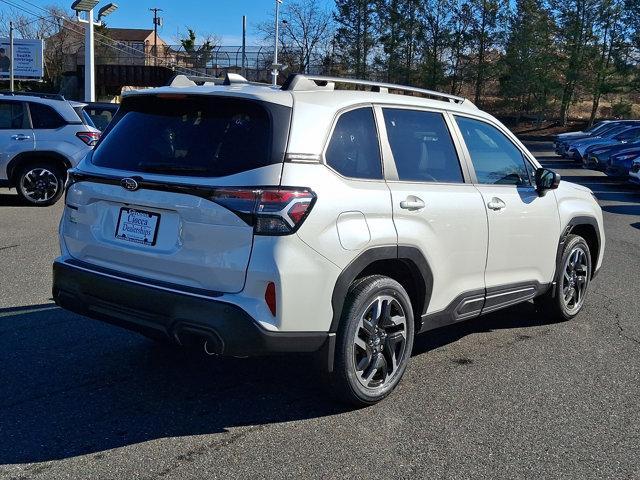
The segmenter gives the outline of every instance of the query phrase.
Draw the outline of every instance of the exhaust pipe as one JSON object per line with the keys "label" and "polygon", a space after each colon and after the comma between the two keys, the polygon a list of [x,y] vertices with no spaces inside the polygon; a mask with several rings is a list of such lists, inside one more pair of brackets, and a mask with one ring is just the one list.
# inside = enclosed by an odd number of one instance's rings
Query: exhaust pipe
{"label": "exhaust pipe", "polygon": [[209,356],[218,356],[219,354],[214,351],[212,351],[210,350],[209,341],[207,340],[205,340],[203,344],[203,349],[205,354]]}
{"label": "exhaust pipe", "polygon": [[203,348],[205,354],[210,356],[213,355],[222,355],[224,351],[224,342],[215,331],[197,326],[182,324],[176,327],[174,331],[174,336],[180,345],[193,348]]}

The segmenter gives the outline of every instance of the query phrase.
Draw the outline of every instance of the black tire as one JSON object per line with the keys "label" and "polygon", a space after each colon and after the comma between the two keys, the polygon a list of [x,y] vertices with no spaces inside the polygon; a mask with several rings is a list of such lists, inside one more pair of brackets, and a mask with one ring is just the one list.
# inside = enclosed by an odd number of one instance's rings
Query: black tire
{"label": "black tire", "polygon": [[[548,292],[535,300],[536,305],[542,314],[559,321],[570,320],[580,313],[584,304],[591,278],[592,272],[591,254],[588,245],[584,239],[577,235],[570,234],[566,239],[561,258],[556,268],[555,288],[551,288]],[[579,268],[572,274],[567,268],[571,262],[570,256],[576,255],[577,250],[584,252],[584,264],[587,269]],[[575,301],[572,308],[571,302],[567,303],[566,296],[571,292],[571,288],[575,285],[573,291],[581,287],[581,277],[585,282],[579,302]]]}
{"label": "black tire", "polygon": [[[15,187],[17,192],[23,203],[34,206],[49,206],[54,204],[63,196],[66,173],[64,169],[53,163],[45,161],[33,162],[26,165],[19,167],[15,177]],[[28,190],[29,185],[35,185],[35,190]]]}
{"label": "black tire", "polygon": [[[374,404],[386,397],[398,384],[406,369],[413,345],[414,335],[414,318],[410,299],[406,291],[396,280],[380,275],[372,275],[356,280],[351,286],[347,294],[337,334],[334,370],[331,375],[332,391],[342,400],[355,406],[366,406]],[[383,312],[375,319],[374,312]],[[362,367],[359,371],[356,363]]]}

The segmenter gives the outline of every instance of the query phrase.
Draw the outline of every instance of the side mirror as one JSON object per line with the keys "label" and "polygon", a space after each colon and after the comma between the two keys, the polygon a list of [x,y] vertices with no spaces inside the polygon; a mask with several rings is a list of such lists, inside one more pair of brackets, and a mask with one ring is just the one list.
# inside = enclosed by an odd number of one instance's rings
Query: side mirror
{"label": "side mirror", "polygon": [[557,173],[552,170],[545,168],[538,168],[535,173],[535,177],[536,189],[540,195],[544,195],[545,192],[549,190],[557,189],[561,180],[561,176]]}

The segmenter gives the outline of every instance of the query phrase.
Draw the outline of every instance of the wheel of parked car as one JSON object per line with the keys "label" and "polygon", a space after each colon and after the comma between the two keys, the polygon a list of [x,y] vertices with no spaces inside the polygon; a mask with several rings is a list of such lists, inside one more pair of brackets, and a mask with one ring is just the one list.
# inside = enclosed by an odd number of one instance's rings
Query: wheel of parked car
{"label": "wheel of parked car", "polygon": [[546,294],[536,299],[536,304],[547,314],[561,319],[568,320],[576,316],[582,308],[587,294],[591,277],[592,267],[590,250],[585,240],[577,235],[569,235],[566,240],[562,255],[557,267],[555,280],[556,284],[555,293],[551,290]]}
{"label": "wheel of parked car", "polygon": [[373,404],[385,398],[399,382],[405,371],[412,349],[414,334],[414,321],[410,299],[404,288],[393,279],[379,275],[373,275],[358,280],[351,286],[346,299],[337,336],[336,353],[333,376],[335,391],[344,401],[361,406]]}
{"label": "wheel of parked car", "polygon": [[63,193],[64,188],[65,174],[61,168],[49,162],[40,162],[36,163],[31,163],[19,169],[16,179],[16,187],[18,195],[29,204],[39,206],[48,206],[53,204],[60,198]]}

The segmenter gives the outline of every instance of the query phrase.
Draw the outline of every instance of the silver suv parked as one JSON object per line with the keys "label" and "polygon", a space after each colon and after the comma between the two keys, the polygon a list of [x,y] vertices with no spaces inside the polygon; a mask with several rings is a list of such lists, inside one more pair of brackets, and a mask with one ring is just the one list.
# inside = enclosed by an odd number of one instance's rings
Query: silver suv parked
{"label": "silver suv parked", "polygon": [[93,148],[100,136],[99,130],[83,122],[71,104],[60,95],[32,94],[18,94],[0,93],[0,187],[16,188],[18,194],[26,203],[39,206],[46,206],[55,203],[62,195],[68,169],[74,166]]}

